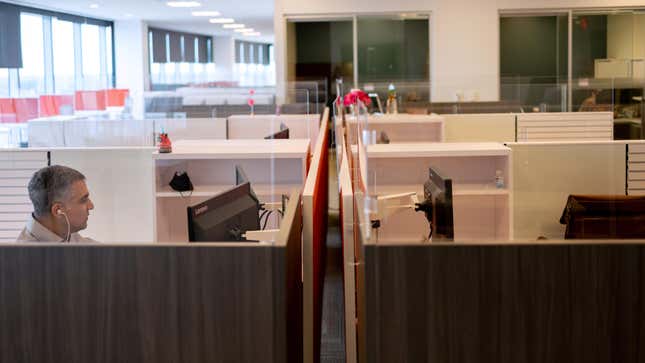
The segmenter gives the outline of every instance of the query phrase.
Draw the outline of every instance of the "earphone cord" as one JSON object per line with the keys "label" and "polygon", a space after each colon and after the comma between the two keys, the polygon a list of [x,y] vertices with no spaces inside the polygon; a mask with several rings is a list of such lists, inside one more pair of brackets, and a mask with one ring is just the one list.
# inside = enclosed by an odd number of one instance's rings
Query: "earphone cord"
{"label": "earphone cord", "polygon": [[71,230],[69,221],[67,216],[66,213],[63,213],[63,215],[66,221],[67,228],[67,232],[65,242],[70,242],[70,238],[71,236],[70,234]]}

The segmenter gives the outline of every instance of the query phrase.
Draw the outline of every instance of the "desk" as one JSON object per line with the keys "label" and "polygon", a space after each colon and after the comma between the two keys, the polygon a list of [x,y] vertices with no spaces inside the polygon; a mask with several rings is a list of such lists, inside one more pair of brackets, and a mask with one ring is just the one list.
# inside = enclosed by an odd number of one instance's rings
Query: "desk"
{"label": "desk", "polygon": [[[252,140],[185,140],[177,142],[173,145],[173,152],[168,154],[154,153],[152,157],[154,170],[155,230],[155,242],[177,242],[188,241],[186,207],[201,202],[222,192],[235,185],[235,165],[241,165],[250,180],[251,186],[262,202],[272,202],[279,201],[282,194],[288,194],[293,188],[301,190],[305,180],[310,149],[309,140],[302,139],[294,140]],[[187,172],[194,186],[193,193],[178,193],[167,185],[176,171]]]}

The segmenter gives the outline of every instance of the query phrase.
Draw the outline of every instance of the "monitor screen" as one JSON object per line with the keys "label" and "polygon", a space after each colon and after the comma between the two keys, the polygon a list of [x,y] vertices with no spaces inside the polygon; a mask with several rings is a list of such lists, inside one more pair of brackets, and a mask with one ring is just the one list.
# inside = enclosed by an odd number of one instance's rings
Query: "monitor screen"
{"label": "monitor screen", "polygon": [[252,194],[250,183],[246,182],[219,194],[203,202],[187,208],[189,242],[206,242],[245,241],[243,236],[248,230],[260,230],[259,209],[259,204]]}
{"label": "monitor screen", "polygon": [[289,139],[289,130],[290,129],[286,128],[280,131],[275,133],[271,135],[266,136],[265,139]]}
{"label": "monitor screen", "polygon": [[450,241],[454,240],[454,229],[452,185],[452,180],[447,178],[434,168],[429,168],[429,178],[424,184],[424,197],[427,201],[431,201],[432,208],[431,235],[433,241]]}

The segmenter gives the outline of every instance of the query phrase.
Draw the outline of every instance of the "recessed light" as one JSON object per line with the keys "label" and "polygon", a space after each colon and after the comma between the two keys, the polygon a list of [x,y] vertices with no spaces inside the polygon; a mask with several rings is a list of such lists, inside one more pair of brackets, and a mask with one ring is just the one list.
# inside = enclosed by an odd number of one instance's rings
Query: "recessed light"
{"label": "recessed light", "polygon": [[255,30],[252,28],[237,28],[239,29],[234,29],[235,32],[245,33],[246,32],[252,32]]}
{"label": "recessed light", "polygon": [[222,15],[217,11],[193,11],[192,14],[193,16],[197,16],[197,17],[201,16],[205,16],[216,17]]}
{"label": "recessed light", "polygon": [[227,24],[223,25],[223,28],[228,29],[237,29],[246,27],[243,25],[245,24]]}
{"label": "recessed light", "polygon": [[99,8],[99,4],[93,3],[94,4],[90,4],[89,7],[94,9]]}
{"label": "recessed light", "polygon": [[184,8],[197,7],[201,6],[200,2],[194,1],[168,1],[166,4],[171,7],[180,7]]}
{"label": "recessed light", "polygon": [[230,18],[212,18],[214,19],[209,19],[209,22],[212,23],[217,24],[221,24],[234,23],[234,19]]}
{"label": "recessed light", "polygon": [[129,18],[133,17],[133,14],[129,13],[127,13],[123,15],[127,18]]}

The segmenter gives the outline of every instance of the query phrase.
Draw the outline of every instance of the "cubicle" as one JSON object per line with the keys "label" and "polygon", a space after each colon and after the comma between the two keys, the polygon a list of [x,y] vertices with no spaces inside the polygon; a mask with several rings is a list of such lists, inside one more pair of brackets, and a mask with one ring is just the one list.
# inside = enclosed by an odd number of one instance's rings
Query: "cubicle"
{"label": "cubicle", "polygon": [[302,206],[300,192],[293,192],[290,197],[276,240],[272,243],[257,242],[186,244],[0,244],[0,320],[4,323],[0,333],[0,362],[149,362],[302,362],[302,300],[301,261]]}
{"label": "cubicle", "polygon": [[135,147],[89,148],[32,148],[0,149],[0,242],[11,242],[15,240],[24,226],[33,208],[28,196],[27,185],[34,172],[43,167],[56,164],[68,166],[76,169],[85,175],[91,199],[95,205],[95,209],[90,212],[88,228],[81,233],[98,241],[115,242],[153,242],[154,231],[153,224],[153,183],[154,171],[151,166],[153,147]]}
{"label": "cubicle", "polygon": [[[249,179],[251,187],[261,203],[280,203],[281,197],[293,189],[301,190],[305,182],[310,155],[310,144],[308,139],[280,140],[185,140],[176,142],[171,153],[153,153],[152,158],[154,203],[152,209],[155,220],[155,242],[179,242],[188,241],[189,235],[186,214],[186,207],[200,203],[234,186],[236,182],[236,166],[241,167]],[[193,191],[179,192],[174,190],[168,185],[174,174],[183,172],[187,173],[194,187]]]}
{"label": "cubicle", "polygon": [[[355,187],[356,291],[350,293],[357,298],[358,362],[424,361],[485,362],[552,361],[618,361],[637,362],[643,351],[638,332],[643,328],[645,305],[639,296],[645,277],[642,267],[645,245],[643,240],[621,241],[564,241],[563,228],[559,221],[569,193],[624,195],[629,184],[626,167],[626,151],[633,148],[635,156],[639,154],[641,142],[630,144],[622,142],[509,143],[512,184],[508,185],[511,217],[514,233],[492,241],[484,232],[463,238],[459,235],[458,208],[455,198],[455,242],[433,242],[408,234],[410,216],[404,221],[389,218],[375,231],[373,217],[380,205],[373,199],[372,175],[380,170],[401,179],[400,173],[375,161],[370,148],[390,145],[366,145],[367,159],[358,166],[367,170],[353,173],[354,177],[366,176],[365,193]],[[397,233],[385,239],[383,230],[388,225]],[[462,163],[463,169],[473,171],[475,167]],[[457,185],[460,176],[453,171]],[[361,145],[354,152],[361,153]],[[450,170],[447,164],[441,170]]]}

